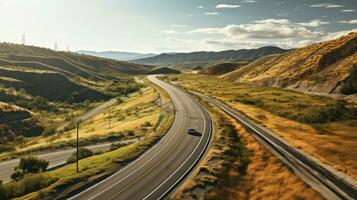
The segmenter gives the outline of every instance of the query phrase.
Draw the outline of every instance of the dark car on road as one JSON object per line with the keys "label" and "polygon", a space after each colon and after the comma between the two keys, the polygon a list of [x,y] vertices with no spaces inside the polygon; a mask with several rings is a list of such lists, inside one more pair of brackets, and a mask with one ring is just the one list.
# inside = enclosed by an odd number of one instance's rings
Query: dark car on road
{"label": "dark car on road", "polygon": [[198,132],[198,131],[193,128],[189,128],[188,130],[188,134],[196,136],[201,136],[202,134]]}

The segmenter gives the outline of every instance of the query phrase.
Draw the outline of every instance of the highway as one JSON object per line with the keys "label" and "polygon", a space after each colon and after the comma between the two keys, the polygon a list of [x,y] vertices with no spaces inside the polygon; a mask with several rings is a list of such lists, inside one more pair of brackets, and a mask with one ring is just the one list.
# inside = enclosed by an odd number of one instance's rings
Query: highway
{"label": "highway", "polygon": [[[70,148],[68,149],[59,151],[59,150],[52,152],[48,153],[36,154],[30,154],[46,160],[49,161],[49,168],[53,168],[54,167],[59,166],[65,163],[72,153],[76,152],[76,148]],[[3,182],[7,182],[11,180],[11,175],[14,171],[14,167],[18,166],[20,160],[18,159],[11,159],[13,160],[3,161],[5,162],[0,162],[0,178]],[[87,146],[84,146],[94,152],[105,151],[109,150],[112,143],[104,143],[100,144]],[[114,143],[125,143],[134,142],[138,140],[136,139],[131,139],[123,141],[117,142]]]}
{"label": "highway", "polygon": [[205,100],[217,107],[235,119],[249,130],[252,135],[261,143],[292,169],[297,176],[298,176],[327,199],[335,200],[336,199],[357,199],[357,190],[355,181],[345,179],[339,175],[319,164],[302,152],[293,148],[285,141],[267,129],[253,122],[239,112],[231,108],[219,101],[210,97],[198,93],[192,92],[200,96]]}
{"label": "highway", "polygon": [[[175,110],[175,119],[172,126],[163,138],[155,145],[138,158],[111,176],[74,196],[68,199],[82,200],[84,199],[89,200],[96,199],[100,200],[123,199],[161,199],[168,195],[190,172],[197,164],[208,147],[212,132],[212,124],[208,112],[187,93],[169,84],[157,79],[155,76],[148,76],[149,80],[165,90],[169,95],[172,100]],[[195,136],[187,134],[188,128],[192,128],[203,134],[200,136]]]}

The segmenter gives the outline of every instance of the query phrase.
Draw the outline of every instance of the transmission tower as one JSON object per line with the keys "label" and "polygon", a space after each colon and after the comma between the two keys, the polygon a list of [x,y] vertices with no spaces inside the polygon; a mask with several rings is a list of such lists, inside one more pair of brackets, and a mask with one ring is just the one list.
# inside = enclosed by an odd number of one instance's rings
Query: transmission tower
{"label": "transmission tower", "polygon": [[26,41],[25,34],[22,34],[22,45],[25,45]]}

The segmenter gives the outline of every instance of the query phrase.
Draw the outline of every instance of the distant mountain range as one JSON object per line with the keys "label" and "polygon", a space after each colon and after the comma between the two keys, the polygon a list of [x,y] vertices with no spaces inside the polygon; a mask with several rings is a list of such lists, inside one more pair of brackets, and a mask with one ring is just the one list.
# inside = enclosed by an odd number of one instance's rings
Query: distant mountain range
{"label": "distant mountain range", "polygon": [[118,60],[126,61],[131,60],[141,59],[155,56],[158,54],[147,54],[128,52],[110,51],[105,51],[99,52],[95,51],[81,50],[82,51],[78,51],[77,53],[94,56],[98,57],[107,58]]}
{"label": "distant mountain range", "polygon": [[180,53],[166,53],[151,57],[134,60],[130,61],[138,64],[157,65],[174,65],[197,64],[202,64],[214,62],[243,61],[252,61],[263,56],[274,54],[284,53],[289,50],[286,50],[272,46],[261,47],[263,48],[253,49],[229,50],[225,51],[215,52],[200,51],[202,52]]}

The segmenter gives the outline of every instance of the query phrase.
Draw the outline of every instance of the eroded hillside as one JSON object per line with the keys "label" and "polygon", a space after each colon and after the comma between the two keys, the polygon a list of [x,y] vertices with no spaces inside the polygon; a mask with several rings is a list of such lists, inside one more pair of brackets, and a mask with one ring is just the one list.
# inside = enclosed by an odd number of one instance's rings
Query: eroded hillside
{"label": "eroded hillside", "polygon": [[261,58],[250,64],[234,71],[223,76],[224,78],[232,81],[253,83],[262,86],[269,86],[293,89],[301,91],[308,91],[322,93],[341,93],[350,94],[356,92],[356,84],[353,78],[354,76],[352,72],[356,70],[357,66],[357,33],[351,33],[335,40],[315,44],[279,55],[274,55]]}

